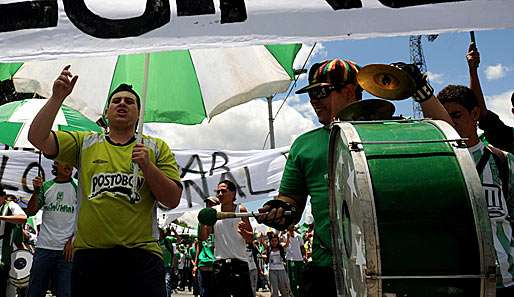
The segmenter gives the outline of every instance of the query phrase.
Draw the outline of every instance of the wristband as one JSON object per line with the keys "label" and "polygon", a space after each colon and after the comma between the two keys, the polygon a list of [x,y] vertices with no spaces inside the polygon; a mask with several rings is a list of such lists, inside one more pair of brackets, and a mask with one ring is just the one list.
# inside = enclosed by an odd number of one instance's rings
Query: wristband
{"label": "wristband", "polygon": [[419,103],[421,103],[429,99],[433,96],[434,92],[434,90],[430,84],[425,80],[425,81],[424,85],[420,86],[415,92],[412,96],[415,101]]}
{"label": "wristband", "polygon": [[[291,211],[291,215],[287,216],[283,216],[277,219],[273,219],[272,221],[264,221],[263,223],[268,226],[278,230],[282,231],[294,223],[294,220],[297,214],[296,207],[291,204],[281,200],[277,199],[273,199],[266,202],[262,207],[268,206],[272,209],[276,209],[281,208],[285,211]],[[280,221],[285,218],[285,222],[281,224],[277,221]]]}

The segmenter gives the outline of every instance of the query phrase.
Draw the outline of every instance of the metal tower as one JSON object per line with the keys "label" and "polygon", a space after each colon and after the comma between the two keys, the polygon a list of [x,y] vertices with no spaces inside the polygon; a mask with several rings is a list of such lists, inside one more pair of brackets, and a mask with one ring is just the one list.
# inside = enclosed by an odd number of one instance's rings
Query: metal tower
{"label": "metal tower", "polygon": [[[412,35],[409,40],[410,56],[410,62],[418,67],[422,73],[426,73],[427,69],[422,47],[422,39],[423,35]],[[413,100],[413,114],[415,118],[421,118],[422,114],[420,105]],[[427,41],[433,42],[439,35],[427,35]]]}

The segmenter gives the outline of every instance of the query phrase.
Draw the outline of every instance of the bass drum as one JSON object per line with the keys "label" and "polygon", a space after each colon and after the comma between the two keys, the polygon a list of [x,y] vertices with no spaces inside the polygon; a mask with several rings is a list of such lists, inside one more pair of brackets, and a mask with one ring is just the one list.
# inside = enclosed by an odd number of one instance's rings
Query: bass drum
{"label": "bass drum", "polygon": [[443,121],[416,120],[357,122],[334,123],[331,129],[329,159],[330,212],[334,262],[339,296],[398,297],[402,296],[423,297],[451,296],[468,297],[487,297],[495,295],[495,256],[486,204],[480,181],[473,162],[463,142],[453,128]]}
{"label": "bass drum", "polygon": [[21,249],[12,252],[11,257],[11,268],[9,272],[9,280],[15,287],[19,288],[23,288],[27,287],[29,283],[30,274],[31,266],[32,268],[33,255],[30,251]]}

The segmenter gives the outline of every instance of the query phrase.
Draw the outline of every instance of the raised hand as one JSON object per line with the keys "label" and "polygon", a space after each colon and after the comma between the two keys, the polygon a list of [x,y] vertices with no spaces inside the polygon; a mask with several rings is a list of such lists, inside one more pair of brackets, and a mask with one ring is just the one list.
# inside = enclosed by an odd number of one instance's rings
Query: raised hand
{"label": "raised hand", "polygon": [[77,75],[73,76],[69,69],[70,69],[71,65],[67,65],[62,71],[58,78],[54,82],[52,91],[53,91],[51,99],[52,98],[61,102],[72,92],[76,83],[78,79]]}
{"label": "raised hand", "polygon": [[466,55],[467,62],[470,69],[476,69],[479,67],[480,61],[480,55],[477,48],[475,43],[473,42],[471,42],[468,48],[468,51]]}

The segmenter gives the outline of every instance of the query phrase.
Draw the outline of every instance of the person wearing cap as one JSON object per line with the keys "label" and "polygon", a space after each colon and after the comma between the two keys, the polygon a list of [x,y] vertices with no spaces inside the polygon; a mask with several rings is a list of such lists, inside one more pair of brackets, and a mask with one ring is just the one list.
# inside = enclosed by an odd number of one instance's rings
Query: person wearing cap
{"label": "person wearing cap", "polygon": [[[214,255],[214,234],[210,233],[206,240],[199,240],[197,244],[195,260],[196,265],[193,268],[193,272],[197,274],[201,297],[210,297],[215,296],[214,267],[214,263],[216,259]],[[204,200],[207,208],[211,208],[220,204],[219,199],[214,196],[210,196]],[[201,225],[197,225],[200,233]],[[200,237],[199,233],[198,237]]]}
{"label": "person wearing cap", "polygon": [[[253,230],[248,218],[234,218],[230,219],[217,220],[213,226],[200,225],[199,234],[199,240],[206,240],[209,234],[214,234],[215,243],[214,246],[214,252],[216,260],[214,264],[214,279],[216,283],[216,296],[221,297],[253,297],[251,282],[250,278],[247,251],[247,244],[253,241]],[[223,180],[218,183],[216,194],[221,204],[214,208],[219,212],[248,212],[245,206],[236,202],[237,187],[231,180]]]}
{"label": "person wearing cap", "polygon": [[[311,103],[322,126],[299,136],[291,146],[281,181],[278,198],[267,201],[259,211],[264,214],[259,217],[259,221],[279,230],[285,230],[289,225],[298,223],[305,207],[307,197],[311,196],[312,213],[315,221],[312,254],[312,261],[307,264],[303,274],[302,297],[318,296],[319,292],[327,292],[324,296],[336,296],[335,276],[332,267],[332,257],[329,213],[328,184],[329,125],[345,107],[352,103],[359,101],[362,97],[362,90],[357,82],[357,74],[360,68],[357,64],[348,60],[333,59],[314,64],[309,70],[309,85],[297,91],[297,94],[308,93]],[[442,106],[433,95],[433,90],[419,71],[413,64],[396,63],[392,65],[406,71],[416,83],[416,90],[414,99],[420,103],[425,116],[437,119],[442,119],[451,122],[448,115]],[[287,216],[283,215],[284,211],[291,211],[293,215]]]}
{"label": "person wearing cap", "polygon": [[[109,96],[105,113],[108,121],[108,133],[56,131],[51,130],[55,117],[64,100],[73,90],[78,78],[71,73],[70,66],[66,66],[54,83],[52,95],[34,119],[29,131],[29,141],[48,157],[78,167],[78,183],[79,211],[74,242],[74,252],[72,272],[72,296],[152,296],[161,297],[165,295],[164,267],[161,249],[158,244],[159,234],[156,214],[158,203],[169,208],[174,208],[178,205],[182,191],[180,173],[173,154],[165,142],[160,139],[143,135],[141,143],[136,143],[135,133],[140,110],[139,95],[127,84],[120,85]],[[138,165],[139,169],[136,178],[133,174],[134,163]],[[133,192],[133,184],[137,188]]]}
{"label": "person wearing cap", "polygon": [[13,229],[15,225],[24,224],[28,218],[25,213],[18,204],[8,199],[8,195],[5,191],[4,185],[0,184],[0,296],[6,296],[9,276],[9,272],[11,268],[11,254],[13,250]]}

